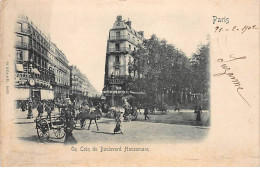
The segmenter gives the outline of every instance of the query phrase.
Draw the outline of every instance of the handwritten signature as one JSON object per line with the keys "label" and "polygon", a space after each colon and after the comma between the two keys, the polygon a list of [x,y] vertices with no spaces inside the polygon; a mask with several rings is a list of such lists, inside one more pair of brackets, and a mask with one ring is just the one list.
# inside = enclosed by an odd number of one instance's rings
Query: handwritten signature
{"label": "handwritten signature", "polygon": [[[215,74],[212,76],[217,77],[225,75],[229,77],[232,81],[232,82],[236,88],[237,92],[242,99],[247,103],[250,108],[251,106],[248,101],[244,98],[240,92],[240,90],[243,90],[244,89],[241,85],[239,81],[235,76],[234,73],[232,73],[230,72],[231,68],[226,64],[222,64],[221,67],[224,71],[220,73]],[[234,54],[230,54],[230,56],[228,56],[232,59],[228,60],[225,60],[221,58],[217,59],[218,62],[223,63],[233,62],[233,61],[246,59],[246,56],[238,57],[234,57]]]}

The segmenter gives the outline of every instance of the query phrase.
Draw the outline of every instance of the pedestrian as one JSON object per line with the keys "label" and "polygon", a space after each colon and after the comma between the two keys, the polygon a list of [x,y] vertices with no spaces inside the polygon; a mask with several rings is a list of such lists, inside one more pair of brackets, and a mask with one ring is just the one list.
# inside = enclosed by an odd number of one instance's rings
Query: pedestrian
{"label": "pedestrian", "polygon": [[145,117],[145,121],[147,119],[149,119],[148,114],[148,108],[146,106],[144,112]]}
{"label": "pedestrian", "polygon": [[30,100],[28,103],[28,115],[32,115],[32,102]]}
{"label": "pedestrian", "polygon": [[178,112],[180,112],[179,103],[177,102],[175,106],[174,112],[178,110]]}
{"label": "pedestrian", "polygon": [[45,110],[47,113],[47,120],[49,118],[51,121],[51,116],[52,110],[50,102],[49,104],[46,104],[45,109]]}
{"label": "pedestrian", "polygon": [[64,144],[77,144],[77,141],[73,135],[72,130],[73,132],[74,127],[74,123],[72,119],[67,119],[64,131],[66,135],[65,134],[65,139]]}
{"label": "pedestrian", "polygon": [[26,109],[26,105],[22,100],[21,107],[22,111],[24,112]]}
{"label": "pedestrian", "polygon": [[38,117],[42,117],[43,111],[43,105],[41,101],[40,101],[37,107],[38,115]]}
{"label": "pedestrian", "polygon": [[120,109],[120,113],[116,118],[116,127],[114,129],[114,134],[117,132],[121,132],[119,133],[123,134],[122,129],[122,124],[124,119],[124,115],[123,117],[124,113],[122,109]]}
{"label": "pedestrian", "polygon": [[198,108],[197,106],[194,112],[195,113],[197,113],[196,120],[197,121],[201,121],[201,120],[202,106],[198,106]]}

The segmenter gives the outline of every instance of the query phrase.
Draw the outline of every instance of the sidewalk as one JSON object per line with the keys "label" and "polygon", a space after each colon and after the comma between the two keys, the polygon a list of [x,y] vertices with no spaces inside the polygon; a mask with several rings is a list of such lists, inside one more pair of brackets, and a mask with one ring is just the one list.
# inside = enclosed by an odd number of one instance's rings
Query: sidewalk
{"label": "sidewalk", "polygon": [[190,110],[186,109],[184,110],[180,110],[180,112],[174,112],[174,110],[168,110],[166,114],[162,114],[162,112],[160,111],[156,111],[155,114],[150,114],[148,115],[150,119],[148,120],[144,120],[143,110],[142,112],[141,110],[141,114],[138,115],[137,120],[138,121],[144,121],[156,123],[178,124],[184,125],[201,126],[209,126],[210,124],[210,114],[208,110],[203,110],[201,116],[201,121],[198,121],[196,120],[197,114],[194,113],[194,110]]}
{"label": "sidewalk", "polygon": [[[16,109],[15,116],[15,120],[16,118],[15,122],[18,123],[31,123],[29,122],[33,123],[36,118],[38,114],[38,112],[36,108],[32,110],[33,118],[29,119],[28,118],[27,120],[28,110],[23,111],[25,112],[21,111],[21,109]],[[52,113],[52,115],[54,115],[59,114],[58,110],[56,107]],[[47,112],[44,111],[43,113],[43,117],[47,117]]]}

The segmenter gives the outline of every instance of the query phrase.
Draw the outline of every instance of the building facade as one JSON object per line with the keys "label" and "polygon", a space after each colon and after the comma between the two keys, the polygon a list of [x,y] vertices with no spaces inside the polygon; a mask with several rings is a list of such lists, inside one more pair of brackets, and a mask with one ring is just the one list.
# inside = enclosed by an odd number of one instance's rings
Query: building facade
{"label": "building facade", "polygon": [[139,44],[142,44],[144,39],[143,34],[143,30],[138,32],[133,29],[131,21],[122,20],[122,16],[117,16],[112,29],[110,29],[107,44],[105,71],[104,83],[103,94],[113,107],[115,105],[120,105],[122,98],[124,94],[128,93],[128,89],[126,89],[126,80],[128,76],[135,76],[129,70],[130,63],[133,63],[133,58],[131,55],[132,51],[133,51],[137,48]]}
{"label": "building facade", "polygon": [[53,64],[52,67],[53,72],[54,70],[55,75],[54,80],[52,84],[55,98],[60,98],[58,99],[64,98],[68,98],[70,93],[70,67],[66,58],[66,57],[60,49],[53,43],[51,43],[49,57],[50,57]]}
{"label": "building facade", "polygon": [[70,82],[70,71],[69,67],[68,62],[65,55],[61,51],[52,41],[51,43],[50,37],[45,36],[28,18],[27,16],[20,15],[16,23],[15,32],[15,52],[16,50],[15,63],[16,67],[15,74],[15,85],[17,92],[17,100],[31,100],[35,101],[40,100],[51,100],[55,98],[64,98],[69,96]]}
{"label": "building facade", "polygon": [[16,50],[15,63],[16,68],[15,75],[15,85],[18,95],[16,100],[44,100],[53,99],[54,97],[52,84],[54,80],[54,72],[51,68],[51,63],[48,54],[50,50],[50,39],[43,34],[33,23],[29,21],[27,17],[22,15],[18,17],[15,29],[15,52]]}
{"label": "building facade", "polygon": [[97,93],[96,91],[89,81],[87,77],[83,74],[81,72],[76,66],[71,66],[70,69],[70,74],[71,78],[70,79],[71,83],[71,87],[70,94],[71,98],[80,97],[95,97]]}

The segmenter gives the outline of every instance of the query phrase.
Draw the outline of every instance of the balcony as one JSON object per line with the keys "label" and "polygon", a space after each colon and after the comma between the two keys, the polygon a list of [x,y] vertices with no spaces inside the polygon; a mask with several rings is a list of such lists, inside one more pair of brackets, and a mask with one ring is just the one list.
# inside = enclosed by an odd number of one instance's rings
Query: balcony
{"label": "balcony", "polygon": [[18,28],[15,28],[15,32],[19,33],[28,34],[29,35],[31,33],[29,29],[25,29],[20,27],[16,27]]}
{"label": "balcony", "polygon": [[124,84],[125,80],[126,80],[127,76],[114,76],[114,78],[110,78],[110,77],[106,79],[109,83],[110,84]]}
{"label": "balcony", "polygon": [[135,45],[139,45],[138,44],[135,39],[130,37],[131,36],[125,35],[122,35],[118,36],[110,36],[109,39],[111,41],[128,41]]}
{"label": "balcony", "polygon": [[29,48],[29,44],[27,42],[17,41],[16,40],[15,47],[26,48],[26,49]]}
{"label": "balcony", "polygon": [[31,76],[27,73],[16,73],[18,72],[15,73],[17,78],[23,79],[27,79],[27,81],[30,77]]}
{"label": "balcony", "polygon": [[124,79],[119,79],[116,78],[112,79],[108,79],[109,84],[114,84],[112,85],[119,84],[123,84],[124,83]]}
{"label": "balcony", "polygon": [[116,68],[120,67],[120,62],[114,62],[113,66],[114,64],[114,67],[118,67]]}
{"label": "balcony", "polygon": [[107,52],[112,53],[113,52],[114,53],[118,53],[122,52],[127,53],[131,53],[132,50],[128,49],[130,48],[125,47],[121,47],[119,48],[109,48],[107,51]]}

